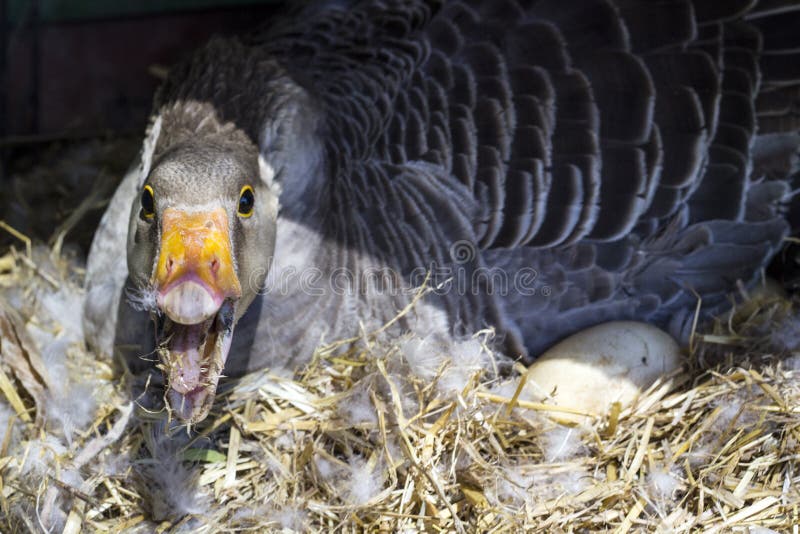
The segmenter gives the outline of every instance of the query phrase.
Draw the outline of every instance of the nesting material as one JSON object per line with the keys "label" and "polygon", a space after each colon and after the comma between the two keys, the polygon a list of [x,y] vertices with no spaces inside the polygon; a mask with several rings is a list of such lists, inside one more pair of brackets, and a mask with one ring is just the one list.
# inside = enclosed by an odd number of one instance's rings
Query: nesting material
{"label": "nesting material", "polygon": [[574,413],[564,412],[561,417],[566,421],[581,422],[587,415],[600,416],[607,415],[615,404],[622,408],[628,408],[641,393],[653,384],[658,378],[666,376],[680,368],[682,358],[679,346],[670,336],[656,327],[645,323],[626,321],[616,321],[599,325],[574,334],[547,351],[531,365],[524,379],[531,397],[539,401],[550,399],[554,404],[574,410]]}
{"label": "nesting material", "polygon": [[[58,325],[42,301],[74,298],[80,271],[34,247],[31,256],[14,249],[0,259],[3,307],[22,311],[4,315],[0,369],[0,531],[109,532],[217,532],[224,528],[260,531],[506,531],[553,532],[579,530],[629,532],[646,530],[726,532],[760,528],[789,533],[800,521],[800,373],[787,346],[798,323],[792,303],[784,299],[751,300],[696,335],[689,365],[681,372],[660,379],[628,407],[568,425],[556,422],[566,410],[548,400],[532,401],[519,385],[526,368],[508,363],[487,349],[491,331],[454,344],[403,337],[380,341],[368,331],[343,354],[340,346],[318,348],[310,364],[290,379],[263,371],[224,385],[209,418],[191,432],[167,425],[165,413],[151,413],[132,405],[125,378],[117,375],[111,362],[99,359]],[[85,394],[87,384],[93,393],[90,406],[69,407],[79,413],[68,429],[49,400]],[[37,372],[48,349],[48,368],[59,366],[58,387]],[[773,332],[786,332],[777,344]],[[721,366],[704,368],[712,360]]]}
{"label": "nesting material", "polygon": [[787,293],[783,286],[776,280],[770,277],[766,277],[751,290],[749,296],[753,299],[769,300],[770,299],[787,299]]}

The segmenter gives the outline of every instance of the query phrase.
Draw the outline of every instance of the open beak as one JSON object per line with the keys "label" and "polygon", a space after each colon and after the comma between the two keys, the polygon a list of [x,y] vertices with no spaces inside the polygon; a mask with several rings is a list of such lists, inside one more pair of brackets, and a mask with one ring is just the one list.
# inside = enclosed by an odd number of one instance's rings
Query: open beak
{"label": "open beak", "polygon": [[158,340],[161,364],[167,383],[166,397],[170,410],[180,419],[188,423],[195,423],[206,417],[213,403],[217,385],[229,351],[234,325],[235,302],[241,297],[241,286],[234,267],[227,214],[221,207],[210,211],[190,212],[169,208],[162,214],[161,229],[161,248],[152,282],[157,291],[157,305],[165,316]]}

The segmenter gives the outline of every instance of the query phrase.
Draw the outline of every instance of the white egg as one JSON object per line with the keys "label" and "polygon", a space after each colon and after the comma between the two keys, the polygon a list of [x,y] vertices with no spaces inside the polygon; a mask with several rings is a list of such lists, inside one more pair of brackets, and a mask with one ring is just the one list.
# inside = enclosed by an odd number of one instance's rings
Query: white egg
{"label": "white egg", "polygon": [[[624,407],[628,406],[659,377],[673,371],[681,365],[681,354],[679,346],[673,338],[658,328],[646,323],[619,321],[602,324],[574,334],[551,348],[538,358],[529,368],[527,390],[535,389],[542,399],[549,397],[549,402],[593,415],[605,415],[610,410],[612,403],[618,402]],[[561,418],[576,421],[583,419],[579,416],[574,417],[557,414]]]}

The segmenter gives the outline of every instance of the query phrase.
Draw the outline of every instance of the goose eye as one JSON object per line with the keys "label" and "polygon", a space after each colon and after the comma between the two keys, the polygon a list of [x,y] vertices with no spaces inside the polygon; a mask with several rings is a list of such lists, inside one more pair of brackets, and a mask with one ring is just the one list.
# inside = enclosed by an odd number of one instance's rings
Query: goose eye
{"label": "goose eye", "polygon": [[253,213],[255,197],[252,187],[248,185],[242,188],[240,195],[238,209],[238,215],[242,217],[250,217]]}
{"label": "goose eye", "polygon": [[149,185],[145,185],[142,192],[141,199],[141,213],[143,217],[149,219],[153,218],[155,214],[155,210],[154,193],[152,187]]}

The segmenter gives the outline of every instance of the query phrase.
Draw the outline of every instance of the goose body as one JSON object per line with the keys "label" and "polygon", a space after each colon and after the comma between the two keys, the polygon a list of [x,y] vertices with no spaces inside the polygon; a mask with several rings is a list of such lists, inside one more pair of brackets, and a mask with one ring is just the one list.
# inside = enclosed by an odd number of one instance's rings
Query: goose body
{"label": "goose body", "polygon": [[[793,110],[800,96],[800,41],[790,22],[800,18],[792,2],[679,0],[483,1],[462,2],[366,0],[319,5],[265,30],[241,38],[215,39],[174,69],[158,94],[141,154],[110,203],[94,241],[89,260],[85,322],[90,341],[105,352],[132,345],[140,355],[152,339],[166,347],[166,376],[173,390],[189,371],[171,358],[178,337],[201,348],[185,353],[208,390],[197,406],[183,388],[170,402],[185,420],[204,418],[218,376],[267,366],[292,368],[322,341],[353,336],[360,328],[382,325],[406,306],[426,279],[434,289],[395,327],[447,338],[494,326],[498,349],[513,357],[531,357],[580,328],[610,320],[643,319],[685,336],[700,297],[704,314],[721,310],[737,282],[753,283],[792,229],[792,183],[800,122]],[[230,344],[214,366],[208,360],[207,335]],[[168,269],[176,250],[185,251],[187,279]],[[255,208],[252,218],[238,210],[248,186],[254,190]],[[209,255],[207,276],[192,265]],[[177,226],[175,244],[164,236],[171,223]],[[232,269],[228,278],[218,276],[219,261]],[[169,276],[177,277],[180,293],[168,288]],[[213,324],[200,333],[193,321]],[[222,248],[202,249],[216,238]]]}

